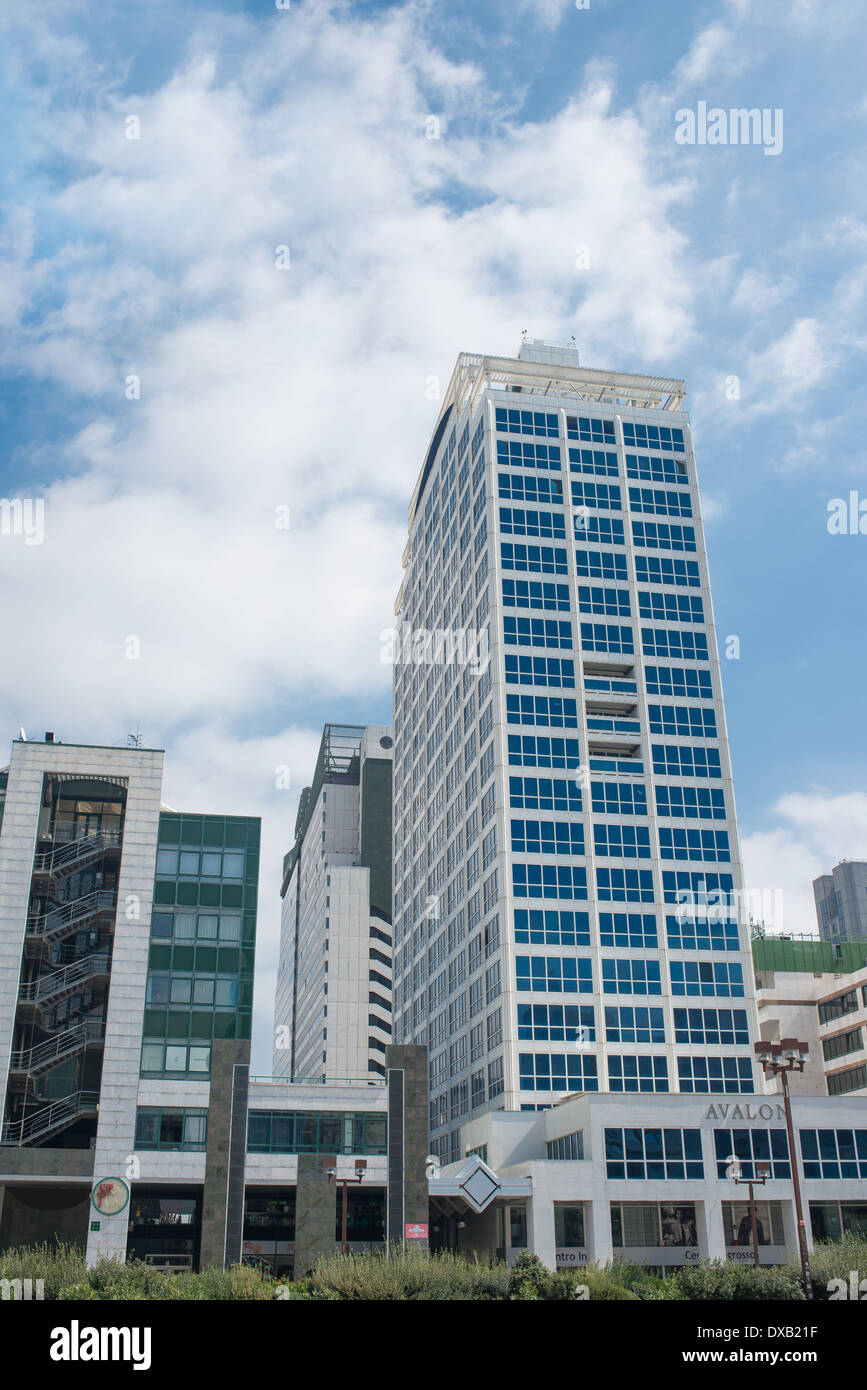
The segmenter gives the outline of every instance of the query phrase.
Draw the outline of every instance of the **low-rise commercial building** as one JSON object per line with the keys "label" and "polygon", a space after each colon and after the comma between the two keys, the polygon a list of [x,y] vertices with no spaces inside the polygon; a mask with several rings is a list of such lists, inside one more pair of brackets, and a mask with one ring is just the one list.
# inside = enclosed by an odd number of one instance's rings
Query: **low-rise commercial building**
{"label": "low-rise commercial building", "polygon": [[[810,1046],[804,1073],[792,1076],[790,1083],[794,1094],[821,1096],[867,1096],[867,940],[831,942],[809,937],[757,936],[752,943],[760,1037],[768,1042],[794,1036]],[[766,1078],[765,1091],[778,1090],[778,1078]]]}
{"label": "low-rise commercial building", "polygon": [[[534,1250],[548,1265],[568,1267],[620,1257],[659,1271],[707,1258],[753,1261],[746,1189],[732,1179],[755,1177],[755,1164],[769,1164],[768,1182],[756,1189],[761,1263],[778,1264],[797,1255],[797,1232],[790,1155],[782,1102],[772,1097],[571,1095],[541,1113],[497,1111],[471,1120],[461,1131],[468,1158],[442,1169],[431,1186],[431,1241],[469,1252],[496,1254],[512,1262],[523,1249]],[[792,1104],[808,1242],[838,1238],[845,1230],[867,1235],[867,1101],[798,1098]]]}

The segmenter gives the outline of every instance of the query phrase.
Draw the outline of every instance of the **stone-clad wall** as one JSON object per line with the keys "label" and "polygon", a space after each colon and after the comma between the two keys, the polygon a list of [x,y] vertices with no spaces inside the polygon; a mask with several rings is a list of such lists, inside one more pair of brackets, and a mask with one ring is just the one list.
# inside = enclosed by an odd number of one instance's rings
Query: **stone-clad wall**
{"label": "stone-clad wall", "polygon": [[250,1047],[249,1040],[215,1039],[212,1044],[208,1134],[202,1209],[201,1268],[239,1261],[240,1255],[240,1219],[238,1211],[238,1193],[242,1195],[246,1140],[246,1110]]}
{"label": "stone-clad wall", "polygon": [[297,1172],[295,1246],[295,1279],[302,1278],[312,1269],[320,1255],[334,1253],[336,1222],[336,1186],[329,1180],[328,1169],[334,1166],[334,1158],[321,1154],[299,1154]]}
{"label": "stone-clad wall", "polygon": [[392,1045],[386,1049],[385,1060],[389,1090],[389,1183],[387,1237],[389,1243],[403,1243],[407,1224],[427,1224],[429,1220],[429,1201],[426,1162],[428,1151],[428,1101],[427,1048],[422,1046]]}

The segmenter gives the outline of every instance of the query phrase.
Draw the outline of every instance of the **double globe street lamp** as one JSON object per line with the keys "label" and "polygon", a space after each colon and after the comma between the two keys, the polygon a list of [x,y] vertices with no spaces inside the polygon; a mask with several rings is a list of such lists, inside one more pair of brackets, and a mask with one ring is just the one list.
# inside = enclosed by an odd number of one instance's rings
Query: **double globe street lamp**
{"label": "double globe street lamp", "polygon": [[798,1154],[796,1150],[789,1092],[788,1073],[794,1071],[803,1072],[809,1048],[807,1044],[793,1038],[785,1038],[777,1042],[760,1041],[754,1044],[755,1054],[767,1075],[779,1075],[781,1079],[792,1174],[797,1223],[799,1248],[806,1299],[814,1299],[800,1185]]}
{"label": "double globe street lamp", "polygon": [[753,1167],[754,1177],[743,1177],[741,1166],[737,1159],[733,1159],[728,1171],[734,1182],[739,1185],[746,1184],[748,1188],[748,1206],[755,1268],[760,1267],[760,1257],[758,1227],[754,1189],[755,1186],[764,1186],[770,1173],[770,1164],[764,1161],[756,1160]]}

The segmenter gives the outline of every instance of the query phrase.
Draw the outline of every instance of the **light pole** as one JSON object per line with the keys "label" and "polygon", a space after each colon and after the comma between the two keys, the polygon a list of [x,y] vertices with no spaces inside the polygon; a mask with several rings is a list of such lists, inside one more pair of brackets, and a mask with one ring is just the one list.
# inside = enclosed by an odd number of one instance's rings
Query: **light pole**
{"label": "light pole", "polygon": [[748,1188],[749,1211],[754,1258],[754,1264],[757,1269],[760,1265],[759,1244],[754,1193],[754,1185],[764,1185],[767,1179],[770,1165],[763,1161],[756,1161],[754,1167],[755,1176],[751,1178],[743,1178],[739,1165],[732,1178],[736,1184],[746,1184]]}
{"label": "light pole", "polygon": [[780,1075],[781,1079],[792,1173],[797,1222],[799,1247],[806,1298],[812,1301],[813,1291],[800,1186],[798,1155],[796,1151],[789,1092],[788,1073],[794,1071],[803,1072],[808,1052],[808,1045],[793,1038],[785,1038],[778,1042],[755,1042],[754,1049],[756,1056],[768,1075]]}
{"label": "light pole", "polygon": [[328,1170],[329,1182],[342,1185],[342,1195],[341,1240],[343,1255],[348,1254],[347,1228],[348,1206],[348,1185],[352,1183],[360,1184],[363,1180],[368,1160],[359,1157],[355,1161],[355,1177],[337,1177],[335,1158],[335,1168]]}

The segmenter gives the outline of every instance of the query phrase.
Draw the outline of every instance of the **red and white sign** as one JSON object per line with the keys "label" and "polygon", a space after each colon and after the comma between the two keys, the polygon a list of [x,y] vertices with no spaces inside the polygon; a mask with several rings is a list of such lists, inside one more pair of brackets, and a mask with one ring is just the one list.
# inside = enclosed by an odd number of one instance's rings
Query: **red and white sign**
{"label": "red and white sign", "polygon": [[405,1225],[405,1239],[428,1239],[429,1228],[427,1223],[411,1223]]}

